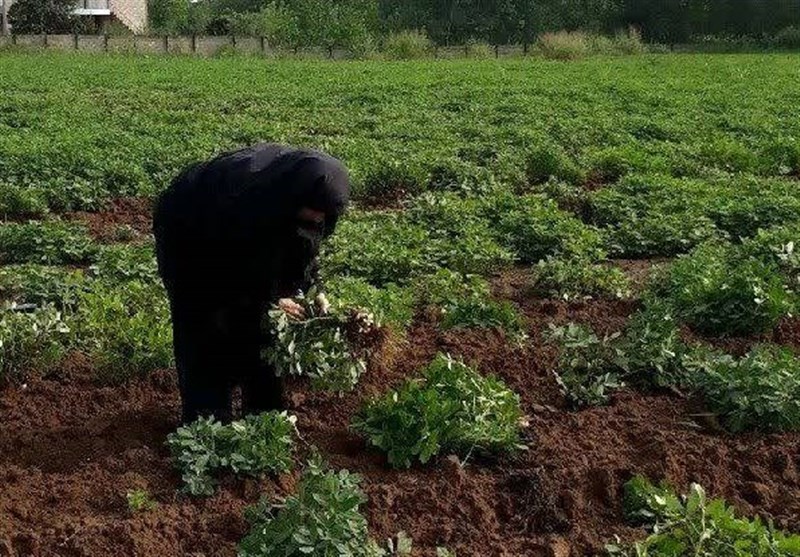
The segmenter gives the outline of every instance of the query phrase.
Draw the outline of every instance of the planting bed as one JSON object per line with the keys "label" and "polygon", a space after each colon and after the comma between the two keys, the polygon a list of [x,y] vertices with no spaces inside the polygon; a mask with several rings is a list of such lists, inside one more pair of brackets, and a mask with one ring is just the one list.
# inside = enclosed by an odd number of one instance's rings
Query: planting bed
{"label": "planting bed", "polygon": [[[495,295],[510,299],[522,310],[532,346],[522,349],[511,346],[501,331],[440,331],[423,315],[418,315],[404,339],[389,342],[355,392],[341,397],[310,391],[302,381],[290,380],[284,399],[296,416],[304,446],[317,445],[332,465],[363,474],[368,501],[367,513],[372,533],[380,540],[404,530],[414,538],[414,555],[434,555],[435,547],[445,545],[465,556],[556,556],[593,554],[616,535],[629,541],[642,533],[625,525],[622,514],[622,484],[636,473],[667,479],[682,487],[695,480],[736,505],[743,512],[770,515],[781,528],[800,530],[800,434],[730,436],[701,415],[694,401],[671,394],[646,395],[624,390],[610,406],[575,413],[567,409],[550,370],[555,366],[555,351],[538,340],[549,323],[585,322],[606,333],[620,329],[637,306],[635,302],[599,301],[572,304],[534,299],[522,293],[530,273],[514,269],[493,278]],[[242,510],[263,495],[290,495],[297,477],[290,473],[273,480],[226,479],[212,498],[196,500],[178,494],[180,483],[163,440],[177,425],[179,404],[174,371],[160,370],[117,387],[96,384],[87,362],[75,356],[49,375],[0,392],[0,555],[95,556],[114,554],[231,556],[247,529]],[[446,351],[501,377],[519,395],[530,423],[523,436],[528,449],[516,455],[468,460],[463,469],[453,457],[405,471],[388,470],[383,455],[368,449],[346,426],[365,397],[383,392],[425,365],[437,351]],[[156,512],[133,516],[125,503],[127,489],[146,488],[159,504]],[[799,349],[797,319],[781,324],[782,340]],[[639,277],[646,269],[623,262],[624,267]],[[110,212],[97,220],[111,221],[121,218]],[[726,344],[749,345],[753,339],[739,339]]]}
{"label": "planting bed", "polygon": [[[302,491],[316,450],[333,470],[359,473],[370,537],[382,544],[402,531],[413,539],[413,556],[441,556],[445,547],[460,557],[566,557],[606,555],[606,543],[642,541],[652,530],[632,526],[624,485],[637,474],[697,494],[696,482],[747,517],[758,517],[788,531],[800,532],[800,201],[796,55],[606,57],[565,64],[526,60],[383,63],[266,62],[253,59],[96,57],[0,52],[0,74],[14,77],[0,106],[0,557],[235,556],[245,535],[257,546],[276,533],[251,527],[244,512],[263,497],[275,504]],[[179,408],[167,299],[157,276],[150,227],[154,197],[186,163],[259,140],[315,146],[341,158],[352,172],[354,206],[322,251],[322,266],[335,314],[299,324],[272,313],[275,357],[287,377],[284,401],[298,428],[292,471],[257,479],[232,473],[286,468],[292,420],[285,416],[254,417],[249,430],[200,423],[177,434]],[[178,445],[184,475],[207,447],[190,445],[216,426],[213,468],[225,470],[217,487],[199,472],[201,497],[187,496],[172,453]],[[348,345],[362,325],[381,342],[365,372]],[[323,514],[340,508],[314,490],[283,508],[296,519],[316,499]],[[342,395],[313,389],[306,375],[324,385],[355,389]],[[310,354],[338,366],[326,378],[319,373]],[[273,436],[274,448],[251,442],[258,435]],[[762,542],[772,543],[769,529],[753,528]],[[358,356],[369,353],[370,343],[359,337]]]}

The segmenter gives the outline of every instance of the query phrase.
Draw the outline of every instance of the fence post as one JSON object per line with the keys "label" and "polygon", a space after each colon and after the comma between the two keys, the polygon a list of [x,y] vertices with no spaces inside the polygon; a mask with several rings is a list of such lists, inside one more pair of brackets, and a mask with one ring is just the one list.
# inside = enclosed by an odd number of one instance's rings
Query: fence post
{"label": "fence post", "polygon": [[104,52],[107,53],[108,53],[109,49],[109,35],[110,34],[106,33],[104,35]]}
{"label": "fence post", "polygon": [[333,59],[333,46],[328,46],[328,51],[330,60],[331,59]]}
{"label": "fence post", "polygon": [[266,43],[264,35],[259,37],[260,41],[260,49],[262,56],[266,55]]}
{"label": "fence post", "polygon": [[169,39],[168,34],[163,35],[162,46],[164,54],[169,52]]}
{"label": "fence post", "polygon": [[469,57],[469,46],[470,45],[466,44],[464,46],[464,53],[465,57]]}
{"label": "fence post", "polygon": [[197,51],[197,38],[196,33],[193,33],[191,39],[191,51],[194,55]]}
{"label": "fence post", "polygon": [[499,46],[497,43],[494,48],[495,52],[495,58],[498,59],[499,59]]}
{"label": "fence post", "polygon": [[527,42],[524,42],[523,45],[523,55],[526,56],[528,55],[528,49],[529,47]]}
{"label": "fence post", "polygon": [[75,48],[75,50],[79,50],[78,43],[78,35],[77,30],[73,36],[72,34],[72,44]]}
{"label": "fence post", "polygon": [[232,47],[235,49],[236,47],[236,39],[235,35],[232,34],[230,37]]}
{"label": "fence post", "polygon": [[44,33],[44,38],[43,43],[45,50],[48,46],[48,34],[46,33]]}

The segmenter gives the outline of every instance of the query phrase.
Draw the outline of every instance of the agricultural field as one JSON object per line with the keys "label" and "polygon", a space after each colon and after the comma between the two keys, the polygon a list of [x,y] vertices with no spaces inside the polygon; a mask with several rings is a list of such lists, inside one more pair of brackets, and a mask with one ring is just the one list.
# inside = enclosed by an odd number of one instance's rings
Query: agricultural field
{"label": "agricultural field", "polygon": [[[242,57],[210,59],[7,53],[0,58],[0,555],[72,556],[139,555],[233,556],[300,555],[512,557],[800,555],[800,184],[800,56],[792,54],[600,57],[567,63],[520,59],[395,62],[267,61]],[[168,303],[157,275],[150,228],[153,199],[186,163],[261,140],[317,147],[343,159],[352,173],[354,204],[323,252],[322,271],[335,310],[331,317],[298,324],[272,313],[277,349],[268,356],[285,377],[287,412],[248,417],[230,426],[207,420],[179,429],[179,399],[173,363]]]}

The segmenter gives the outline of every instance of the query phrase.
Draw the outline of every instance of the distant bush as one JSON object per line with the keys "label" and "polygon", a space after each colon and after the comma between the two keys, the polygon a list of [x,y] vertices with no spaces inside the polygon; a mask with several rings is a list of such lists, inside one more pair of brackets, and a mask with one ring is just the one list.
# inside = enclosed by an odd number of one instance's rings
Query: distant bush
{"label": "distant bush", "polygon": [[800,48],[800,26],[790,26],[783,29],[777,33],[774,39],[774,43],[781,48],[786,48],[795,49]]}
{"label": "distant bush", "polygon": [[641,33],[636,27],[629,27],[627,31],[617,31],[612,39],[612,43],[615,53],[632,55],[645,53],[647,50],[647,46],[643,41]]}
{"label": "distant bush", "polygon": [[370,402],[359,412],[352,425],[353,429],[366,437],[371,444],[385,451],[391,466],[409,468],[414,460],[425,463],[440,452],[445,451],[466,455],[475,450],[493,452],[503,450],[513,450],[519,446],[522,415],[518,396],[511,391],[497,378],[482,376],[461,362],[439,355],[423,373],[423,380],[410,380],[398,389]]}
{"label": "distant bush", "polygon": [[591,53],[590,37],[587,33],[580,31],[562,31],[558,32],[550,32],[540,35],[537,39],[536,45],[538,49],[546,58],[558,60],[573,60],[583,58]]}
{"label": "distant bush", "polygon": [[492,58],[495,56],[494,47],[488,43],[473,41],[468,41],[466,45],[465,50],[467,57],[481,59]]}
{"label": "distant bush", "polygon": [[424,31],[420,30],[408,30],[391,33],[384,39],[383,50],[389,59],[404,60],[422,58],[430,54],[433,48],[433,44]]}

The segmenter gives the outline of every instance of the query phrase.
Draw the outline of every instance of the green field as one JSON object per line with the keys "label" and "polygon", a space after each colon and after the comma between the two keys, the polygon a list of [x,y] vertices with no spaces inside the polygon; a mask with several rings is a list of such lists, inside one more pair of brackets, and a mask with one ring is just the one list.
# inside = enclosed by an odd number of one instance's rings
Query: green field
{"label": "green field", "polygon": [[[800,531],[800,358],[800,117],[800,55],[648,55],[555,62],[529,59],[396,62],[267,61],[254,58],[127,57],[0,52],[0,407],[0,478],[9,478],[7,494],[0,496],[0,541],[23,553],[32,534],[48,555],[68,541],[75,554],[98,556],[125,545],[147,555],[232,555],[243,538],[243,555],[260,556],[263,546],[295,556],[279,531],[310,520],[322,539],[345,523],[353,556],[379,555],[385,539],[405,530],[414,540],[414,555],[446,555],[445,546],[462,556],[523,555],[601,554],[619,536],[613,555],[799,555],[800,540],[738,517],[692,482],[733,503],[736,514],[772,520],[779,530]],[[261,140],[316,147],[341,158],[351,171],[355,203],[323,253],[323,274],[336,309],[335,318],[300,326],[271,313],[278,370],[313,381],[291,380],[287,400],[304,443],[294,440],[294,420],[272,415],[228,427],[204,422],[170,436],[171,455],[162,446],[177,422],[169,308],[156,271],[149,225],[151,201],[187,163]],[[243,510],[268,494],[267,505],[296,492],[275,474],[302,469],[305,485],[276,518],[262,508],[247,538]],[[360,473],[369,513],[359,514],[364,498],[356,478],[327,473],[307,446],[313,445],[333,467]],[[381,331],[368,347],[340,333],[356,320],[371,327]],[[688,503],[642,479],[675,482]],[[257,475],[257,484],[215,480],[226,475]],[[55,504],[40,485],[62,486]],[[455,469],[452,454],[469,464]]]}

